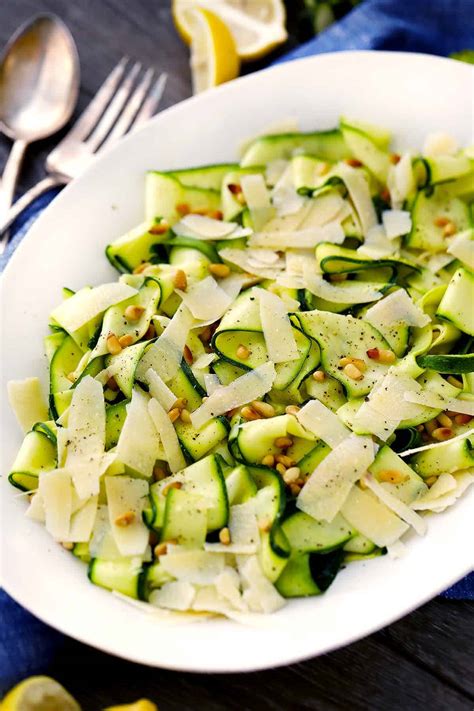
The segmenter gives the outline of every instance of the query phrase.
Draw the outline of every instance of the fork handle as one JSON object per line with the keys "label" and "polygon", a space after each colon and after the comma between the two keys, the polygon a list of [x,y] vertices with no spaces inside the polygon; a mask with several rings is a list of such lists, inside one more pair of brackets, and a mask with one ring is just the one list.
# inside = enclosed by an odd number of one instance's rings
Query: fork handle
{"label": "fork handle", "polygon": [[2,235],[1,244],[4,240],[4,233],[21,213],[35,200],[45,192],[54,187],[67,184],[68,180],[64,176],[56,175],[52,175],[45,178],[39,182],[17,200],[14,204],[8,211],[2,220],[0,220],[0,235]]}
{"label": "fork handle", "polygon": [[22,140],[16,140],[13,144],[6,163],[2,177],[2,182],[0,188],[0,220],[3,220],[12,204],[17,182],[27,145],[26,141]]}

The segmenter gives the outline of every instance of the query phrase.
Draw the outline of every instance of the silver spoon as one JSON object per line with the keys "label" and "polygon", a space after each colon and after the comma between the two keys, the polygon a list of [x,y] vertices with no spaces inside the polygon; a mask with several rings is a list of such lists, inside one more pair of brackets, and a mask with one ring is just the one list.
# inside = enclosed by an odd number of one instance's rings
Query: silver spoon
{"label": "silver spoon", "polygon": [[[80,77],[78,53],[72,36],[63,22],[53,14],[41,14],[23,24],[10,40],[0,58],[0,130],[14,141],[0,184],[0,219],[4,218],[12,202],[23,157],[28,144],[47,137],[61,129],[70,118],[77,102]],[[0,243],[0,254],[5,246],[6,240],[5,234]]]}

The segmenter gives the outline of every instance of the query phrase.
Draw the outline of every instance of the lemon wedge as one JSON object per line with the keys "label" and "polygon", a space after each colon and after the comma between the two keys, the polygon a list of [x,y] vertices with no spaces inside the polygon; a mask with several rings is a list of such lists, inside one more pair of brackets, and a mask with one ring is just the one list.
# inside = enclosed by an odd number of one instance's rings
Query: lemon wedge
{"label": "lemon wedge", "polygon": [[1,711],[81,711],[79,705],[63,686],[49,677],[43,676],[33,676],[20,683],[11,690],[6,696],[1,703]]}
{"label": "lemon wedge", "polygon": [[141,699],[131,704],[108,707],[104,711],[158,711],[156,704],[146,699]]}
{"label": "lemon wedge", "polygon": [[223,20],[230,30],[234,39],[239,57],[244,61],[254,60],[262,57],[287,39],[287,33],[285,27],[286,15],[283,0],[173,0],[172,9],[174,21],[179,33],[187,44],[191,44],[192,32],[192,22],[189,11],[199,6],[205,9],[209,9]]}
{"label": "lemon wedge", "polygon": [[209,10],[200,7],[196,7],[189,11],[189,16],[191,32],[191,66],[193,85],[193,90],[195,94],[233,79],[239,75],[240,63],[233,38],[227,26],[219,17]]}

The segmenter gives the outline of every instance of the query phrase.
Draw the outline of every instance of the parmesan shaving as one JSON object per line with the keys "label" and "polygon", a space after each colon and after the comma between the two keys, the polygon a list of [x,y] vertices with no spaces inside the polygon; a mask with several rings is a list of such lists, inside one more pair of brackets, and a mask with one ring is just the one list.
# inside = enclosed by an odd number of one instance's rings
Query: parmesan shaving
{"label": "parmesan shaving", "polygon": [[455,257],[467,266],[469,269],[474,270],[474,230],[470,229],[459,233],[456,236],[450,243],[447,249],[447,252]]}
{"label": "parmesan shaving", "polygon": [[215,321],[221,318],[232,302],[232,298],[219,286],[217,282],[211,275],[201,280],[190,285],[186,291],[175,289],[195,319],[205,321]]}
{"label": "parmesan shaving", "polygon": [[164,584],[160,589],[151,591],[149,601],[152,605],[173,610],[185,611],[191,609],[196,593],[194,586],[191,583],[182,581],[173,581]]}
{"label": "parmesan shaving", "polygon": [[366,320],[376,328],[382,331],[392,324],[401,323],[405,323],[410,326],[418,327],[422,327],[430,323],[430,317],[426,314],[417,306],[413,302],[409,295],[404,289],[401,288],[396,291],[383,298],[380,302],[370,307],[365,316]]}
{"label": "parmesan shaving", "polygon": [[261,174],[250,174],[242,176],[241,185],[244,197],[250,212],[253,226],[255,230],[259,230],[273,217],[275,210],[271,203],[270,194],[266,186],[264,178]]}
{"label": "parmesan shaving", "polygon": [[181,366],[184,348],[190,331],[195,324],[195,319],[185,304],[181,304],[171,320],[166,326],[163,332],[155,343],[146,351],[137,368],[136,377],[140,380],[151,366],[166,383],[172,379]]}
{"label": "parmesan shaving", "polygon": [[171,472],[175,473],[180,470],[185,468],[186,464],[175,429],[166,410],[163,407],[156,399],[152,398],[148,404],[149,413],[159,435],[165,451],[166,456]]}
{"label": "parmesan shaving", "polygon": [[399,246],[397,242],[388,238],[384,228],[382,225],[375,225],[368,230],[365,236],[364,243],[358,247],[357,252],[365,256],[375,259],[379,259],[394,254]]}
{"label": "parmesan shaving", "polygon": [[456,140],[451,134],[439,131],[441,132],[432,132],[427,135],[423,147],[423,154],[428,157],[434,157],[442,155],[453,155],[460,149]]}
{"label": "parmesan shaving", "polygon": [[361,282],[347,282],[347,286],[333,284],[328,282],[321,276],[317,274],[310,274],[305,269],[304,280],[305,286],[310,292],[327,301],[334,303],[351,304],[372,302],[382,298],[382,293]]}
{"label": "parmesan shaving", "polygon": [[116,450],[117,459],[132,470],[146,477],[151,477],[154,465],[157,459],[165,458],[164,451],[148,409],[149,397],[138,388],[134,388],[131,401],[127,406],[127,415],[120,434]]}
{"label": "parmesan shaving", "polygon": [[53,538],[58,541],[62,541],[68,539],[72,509],[72,495],[73,491],[70,474],[65,469],[58,469],[41,474],[39,478],[39,493],[43,503],[45,518],[45,525],[46,529]]}
{"label": "parmesan shaving", "polygon": [[386,236],[389,240],[406,235],[410,232],[412,227],[411,214],[407,211],[393,209],[382,212],[382,220]]}
{"label": "parmesan shaving", "polygon": [[345,233],[339,221],[331,221],[320,227],[297,230],[290,232],[277,231],[273,232],[256,232],[249,238],[248,245],[251,247],[262,247],[275,249],[279,250],[289,248],[312,248],[323,242],[330,242],[334,244],[342,244],[345,238]]}
{"label": "parmesan shaving", "polygon": [[63,302],[51,313],[51,317],[68,332],[72,333],[115,304],[130,298],[138,293],[136,289],[120,282],[102,284],[94,288],[85,288],[77,292]]}
{"label": "parmesan shaving", "polygon": [[446,441],[432,443],[415,448],[403,451],[404,452],[399,453],[399,456],[404,457],[410,456],[419,452],[426,451],[434,448],[443,447],[451,444],[456,441],[467,438],[474,434],[474,428]]}
{"label": "parmesan shaving", "polygon": [[474,416],[474,400],[466,400],[459,398],[447,399],[436,393],[421,390],[418,392],[408,392],[404,393],[404,399],[408,402],[436,409],[451,410],[458,413]]}
{"label": "parmesan shaving", "polygon": [[[462,495],[466,491],[468,487],[474,484],[474,469],[456,472],[452,477],[454,480],[454,487],[448,489],[446,484],[443,485],[445,492],[441,495],[441,486],[438,492],[438,496],[432,498],[428,498],[431,493],[438,482],[436,482],[430,490],[424,496],[412,503],[412,508],[416,510],[427,510],[439,513],[455,503]],[[443,477],[452,476],[448,474],[444,474],[439,477],[438,481]]]}
{"label": "parmesan shaving", "polygon": [[160,564],[164,571],[168,573],[173,577],[181,581],[199,585],[206,585],[213,584],[216,578],[223,573],[225,566],[225,555],[213,555],[205,551],[197,550],[185,550],[174,553],[169,553],[160,558]]}
{"label": "parmesan shaving", "polygon": [[255,509],[255,500],[250,498],[246,503],[230,506],[228,526],[230,533],[231,544],[240,545],[253,546],[256,550],[259,540],[259,530],[257,525],[257,521]]}
{"label": "parmesan shaving", "polygon": [[151,396],[156,399],[165,410],[169,412],[176,400],[176,396],[157,373],[151,368],[145,374],[144,382],[148,385]]}
{"label": "parmesan shaving", "polygon": [[341,165],[338,171],[338,174],[344,182],[350,197],[359,217],[363,234],[366,234],[370,228],[377,224],[377,216],[373,205],[367,180],[363,173],[347,165]]}
{"label": "parmesan shaving", "polygon": [[204,374],[204,382],[207,394],[210,395],[217,389],[221,386],[218,376],[214,374]]}
{"label": "parmesan shaving", "polygon": [[391,203],[394,208],[400,208],[404,202],[416,189],[415,180],[412,165],[412,159],[410,153],[404,153],[397,165],[391,165],[389,169],[387,184],[390,193]]}
{"label": "parmesan shaving", "polygon": [[220,250],[220,256],[226,261],[239,267],[245,271],[260,277],[274,279],[281,271],[281,267],[257,266],[255,260],[252,261],[246,250],[235,248],[225,248]]}
{"label": "parmesan shaving", "polygon": [[333,449],[339,445],[350,435],[350,431],[341,421],[338,416],[318,400],[311,400],[296,413],[296,416],[301,425],[321,439]]}
{"label": "parmesan shaving", "polygon": [[230,410],[262,397],[270,390],[276,375],[275,367],[272,362],[268,362],[237,378],[227,386],[222,386],[212,393],[204,403],[190,415],[193,426],[198,429],[213,417],[224,414]]}
{"label": "parmesan shaving", "polygon": [[37,377],[32,377],[22,380],[13,380],[8,382],[7,387],[8,398],[17,420],[25,434],[38,422],[43,422],[49,420],[48,407],[42,391],[41,384]]}
{"label": "parmesan shaving", "polygon": [[286,304],[275,294],[260,288],[259,292],[260,310],[260,316],[264,337],[269,359],[275,363],[281,363],[295,360],[299,358],[299,354],[290,320],[288,316]]}
{"label": "parmesan shaving", "polygon": [[176,235],[204,240],[212,240],[233,239],[251,234],[252,230],[240,228],[238,224],[234,222],[228,222],[211,218],[203,215],[193,214],[189,214],[173,225],[173,231]]}
{"label": "parmesan shaving", "polygon": [[107,499],[110,525],[113,537],[121,556],[140,556],[144,554],[148,544],[149,532],[142,519],[142,512],[148,500],[149,487],[146,480],[119,475],[121,476],[105,476],[105,488]]}
{"label": "parmesan shaving", "polygon": [[257,556],[239,556],[237,560],[238,568],[243,587],[243,600],[247,603],[250,610],[254,612],[262,612],[267,614],[275,611],[284,606],[285,602],[284,598],[280,595],[272,584],[265,576],[262,571]]}
{"label": "parmesan shaving", "polygon": [[363,479],[365,483],[382,502],[400,518],[408,524],[421,536],[425,534],[427,530],[427,525],[425,521],[408,506],[398,498],[392,494],[369,473],[366,473]]}
{"label": "parmesan shaving", "polygon": [[409,529],[408,525],[397,516],[369,490],[362,490],[357,486],[353,486],[341,510],[344,517],[359,533],[365,536],[379,547],[393,545]]}

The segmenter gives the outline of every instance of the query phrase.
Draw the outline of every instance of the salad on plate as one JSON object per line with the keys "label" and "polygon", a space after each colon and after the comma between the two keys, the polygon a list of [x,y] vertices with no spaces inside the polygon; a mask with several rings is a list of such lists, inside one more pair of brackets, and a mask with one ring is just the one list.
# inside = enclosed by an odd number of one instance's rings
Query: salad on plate
{"label": "salad on plate", "polygon": [[64,287],[62,302],[52,311],[44,344],[49,367],[49,396],[46,402],[38,377],[9,382],[9,398],[25,436],[8,478],[29,500],[26,516],[44,525],[52,538],[86,564],[92,583],[163,610],[224,615],[237,620],[249,614],[275,612],[290,598],[322,594],[345,566],[382,555],[402,556],[411,536],[429,534],[430,516],[452,506],[474,480],[474,147],[460,148],[450,135],[429,134],[421,152],[393,152],[389,131],[343,117],[335,130],[306,133],[295,130],[258,136],[244,146],[240,162],[147,173],[145,221],[106,247],[106,257],[119,273],[117,280],[76,290]]}

